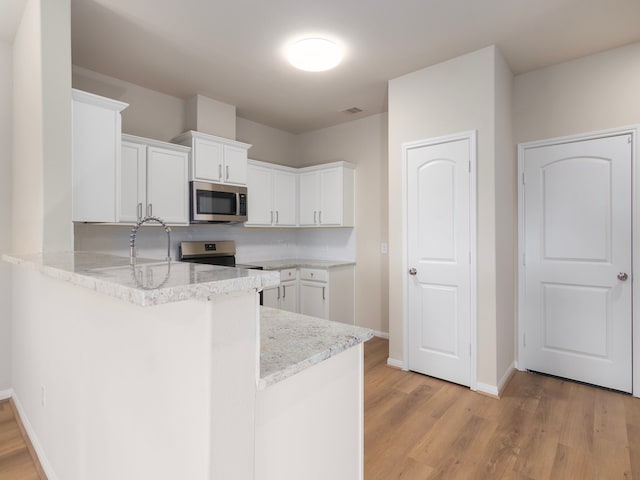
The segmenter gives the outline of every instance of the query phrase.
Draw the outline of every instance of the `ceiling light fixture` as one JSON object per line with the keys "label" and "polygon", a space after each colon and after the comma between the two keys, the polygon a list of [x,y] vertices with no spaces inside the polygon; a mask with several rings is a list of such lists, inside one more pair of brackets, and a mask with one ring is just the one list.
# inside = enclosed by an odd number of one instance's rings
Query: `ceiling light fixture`
{"label": "ceiling light fixture", "polygon": [[329,70],[337,66],[341,62],[343,55],[342,47],[335,42],[326,38],[316,36],[300,39],[290,44],[287,50],[287,57],[290,63],[295,67],[304,71],[317,72]]}

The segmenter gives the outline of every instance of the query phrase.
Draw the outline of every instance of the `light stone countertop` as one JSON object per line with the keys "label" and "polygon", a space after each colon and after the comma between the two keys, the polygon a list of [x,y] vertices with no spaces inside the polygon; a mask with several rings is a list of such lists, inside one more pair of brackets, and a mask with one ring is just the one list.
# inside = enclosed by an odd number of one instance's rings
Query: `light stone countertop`
{"label": "light stone countertop", "polygon": [[300,267],[307,268],[331,268],[351,265],[355,265],[356,263],[352,261],[343,261],[304,259],[285,259],[281,260],[255,261],[239,262],[253,265],[262,266],[266,270],[279,270],[289,268],[296,268]]}
{"label": "light stone countertop", "polygon": [[260,379],[257,386],[262,389],[279,382],[344,351],[373,337],[373,331],[368,329],[266,307],[260,307],[260,334],[261,338]]}
{"label": "light stone countertop", "polygon": [[37,270],[46,275],[141,306],[157,305],[193,299],[207,300],[213,296],[254,289],[259,290],[265,287],[278,285],[280,281],[278,273],[173,261],[169,263],[165,261],[137,258],[135,266],[130,265],[130,258],[92,252],[63,252],[61,253],[42,253],[26,255],[2,255],[3,260],[16,265],[21,265]]}

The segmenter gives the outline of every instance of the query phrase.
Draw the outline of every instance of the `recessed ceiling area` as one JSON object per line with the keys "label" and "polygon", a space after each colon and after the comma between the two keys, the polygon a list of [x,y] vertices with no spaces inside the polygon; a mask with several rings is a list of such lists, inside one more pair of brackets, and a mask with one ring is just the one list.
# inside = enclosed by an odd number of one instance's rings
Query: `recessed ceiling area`
{"label": "recessed ceiling area", "polygon": [[[72,0],[72,58],[75,65],[181,98],[199,94],[237,106],[238,116],[293,133],[299,133],[329,126],[362,116],[387,111],[387,80],[496,43],[515,74],[517,74],[639,41],[640,0],[405,0],[394,2],[387,0],[325,0],[317,2],[294,0],[241,0],[230,2],[203,0],[158,1],[152,0]],[[288,38],[304,35],[310,32],[341,38],[347,51],[337,68],[323,72],[307,72],[291,68],[281,48]],[[356,104],[364,112],[350,116],[342,113]]]}

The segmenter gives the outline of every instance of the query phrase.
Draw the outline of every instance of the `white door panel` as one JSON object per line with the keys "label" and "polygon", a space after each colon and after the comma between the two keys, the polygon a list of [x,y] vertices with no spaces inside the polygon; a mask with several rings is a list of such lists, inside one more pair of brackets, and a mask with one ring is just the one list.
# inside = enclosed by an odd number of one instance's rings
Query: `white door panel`
{"label": "white door panel", "polygon": [[[625,391],[631,392],[631,323],[631,146],[629,134],[532,148],[525,150],[524,163],[525,295],[524,316],[525,338],[524,355],[526,368]],[[628,273],[628,281],[618,280],[617,275],[621,272]]]}
{"label": "white door panel", "polygon": [[469,138],[440,144],[420,146],[407,150],[407,189],[408,267],[417,271],[409,277],[408,297],[409,325],[409,369],[470,386],[470,308],[471,302],[470,279],[470,179],[469,166],[471,151]]}

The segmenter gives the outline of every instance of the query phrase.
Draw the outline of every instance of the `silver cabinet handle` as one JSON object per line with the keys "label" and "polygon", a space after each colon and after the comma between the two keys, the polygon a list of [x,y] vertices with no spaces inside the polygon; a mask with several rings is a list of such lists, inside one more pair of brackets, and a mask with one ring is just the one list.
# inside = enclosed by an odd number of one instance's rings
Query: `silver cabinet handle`
{"label": "silver cabinet handle", "polygon": [[624,272],[620,272],[619,274],[618,272],[617,278],[622,281],[626,281],[628,278],[628,274]]}
{"label": "silver cabinet handle", "polygon": [[279,222],[279,211],[274,212],[276,213],[276,219],[275,223],[278,224]]}
{"label": "silver cabinet handle", "polygon": [[325,292],[326,288],[327,287],[322,287],[322,297],[323,301],[326,300]]}
{"label": "silver cabinet handle", "polygon": [[218,171],[219,175],[219,180],[223,179],[222,178],[222,164],[220,164],[218,165],[219,169],[218,167],[219,173]]}
{"label": "silver cabinet handle", "polygon": [[138,219],[141,219],[142,217],[142,204],[140,201],[137,206],[137,215]]}
{"label": "silver cabinet handle", "polygon": [[412,275],[416,275],[417,273],[417,269],[415,268],[410,268],[409,270],[409,274]]}
{"label": "silver cabinet handle", "polygon": [[273,215],[273,211],[270,211],[270,222],[271,224],[275,223],[272,221],[274,220]]}
{"label": "silver cabinet handle", "polygon": [[277,300],[280,300],[281,296],[280,295],[280,286],[278,286],[277,289],[278,293],[277,294]]}
{"label": "silver cabinet handle", "polygon": [[318,214],[319,221],[317,222],[320,224],[322,224],[322,216],[321,218],[322,211],[319,211]]}
{"label": "silver cabinet handle", "polygon": [[229,178],[229,168],[228,164],[225,168],[225,180],[228,180]]}
{"label": "silver cabinet handle", "polygon": [[147,216],[151,216],[153,215],[152,210],[152,203],[149,203],[147,206]]}
{"label": "silver cabinet handle", "polygon": [[317,222],[317,211],[314,211],[314,222],[312,223],[316,224]]}
{"label": "silver cabinet handle", "polygon": [[286,297],[286,285],[284,285],[282,286],[283,292],[282,299],[284,300]]}

